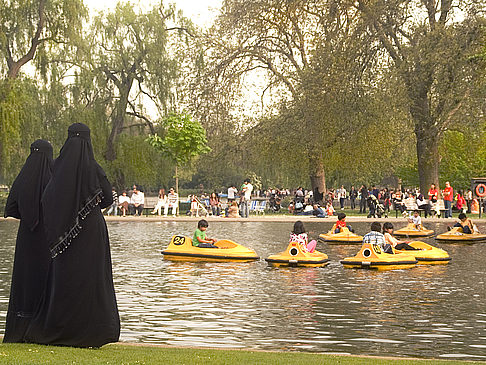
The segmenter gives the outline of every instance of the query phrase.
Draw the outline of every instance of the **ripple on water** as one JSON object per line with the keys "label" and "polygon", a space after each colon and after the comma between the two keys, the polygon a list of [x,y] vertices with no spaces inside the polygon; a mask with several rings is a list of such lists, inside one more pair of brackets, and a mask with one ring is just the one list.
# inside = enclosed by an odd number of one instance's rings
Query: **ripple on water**
{"label": "ripple on water", "polygon": [[[359,247],[319,244],[318,248],[329,255],[331,263],[323,268],[275,268],[262,261],[247,263],[173,262],[164,259],[160,252],[174,234],[193,234],[195,222],[108,222],[112,251],[114,280],[122,323],[121,340],[126,341],[158,343],[181,346],[248,348],[271,350],[294,350],[331,353],[458,358],[481,358],[485,347],[485,338],[476,336],[483,331],[486,320],[484,282],[486,251],[479,245],[459,245],[437,244],[448,251],[453,259],[451,265],[421,266],[406,270],[380,272],[344,269],[339,262],[341,258],[354,255]],[[208,235],[229,238],[253,248],[263,258],[285,248],[292,223],[210,222]],[[1,221],[0,226],[0,254],[4,259],[0,264],[0,320],[3,326],[7,308],[17,223],[13,221]],[[306,228],[318,234],[331,228],[332,220],[306,223]],[[369,223],[355,223],[354,227],[361,235],[368,230]],[[437,232],[445,231],[445,224],[425,224]],[[433,239],[426,237],[425,242],[436,244]]]}

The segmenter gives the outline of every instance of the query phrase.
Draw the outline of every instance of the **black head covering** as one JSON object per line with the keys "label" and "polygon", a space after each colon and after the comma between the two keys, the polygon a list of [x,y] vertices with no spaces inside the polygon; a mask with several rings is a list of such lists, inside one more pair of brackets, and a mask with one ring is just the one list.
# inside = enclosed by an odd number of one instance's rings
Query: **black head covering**
{"label": "black head covering", "polygon": [[60,152],[59,156],[54,163],[53,175],[43,194],[42,201],[47,237],[52,257],[56,256],[67,248],[82,229],[81,222],[101,200],[103,195],[98,176],[99,165],[95,162],[90,136],[90,129],[82,123],[75,123],[68,128],[68,137]]}
{"label": "black head covering", "polygon": [[41,200],[42,194],[51,177],[53,158],[53,148],[49,142],[41,139],[38,139],[32,143],[30,148],[31,152],[20,172],[13,184],[8,197],[4,215],[5,217],[9,216],[20,219],[26,224],[28,228],[32,231],[36,228],[39,222],[41,210]]}

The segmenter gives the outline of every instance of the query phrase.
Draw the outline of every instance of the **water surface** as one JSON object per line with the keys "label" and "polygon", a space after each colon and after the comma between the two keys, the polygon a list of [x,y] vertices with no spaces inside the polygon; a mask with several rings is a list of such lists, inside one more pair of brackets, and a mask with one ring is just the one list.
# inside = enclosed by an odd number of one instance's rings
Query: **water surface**
{"label": "water surface", "polygon": [[[359,246],[338,246],[319,243],[317,248],[330,256],[331,263],[325,268],[274,268],[261,261],[245,263],[172,262],[164,259],[160,252],[174,234],[192,235],[196,222],[109,222],[115,285],[122,324],[121,340],[182,346],[197,346],[379,355],[486,359],[486,309],[485,276],[486,243],[469,245],[435,243],[433,239],[423,239],[447,250],[453,259],[449,265],[419,266],[412,269],[381,272],[362,270],[344,269],[338,260],[356,253]],[[208,236],[231,239],[254,249],[263,258],[285,249],[292,224],[264,222],[210,222]],[[3,331],[7,307],[17,223],[13,221],[0,221],[0,254],[3,259],[0,263],[0,335]],[[325,220],[305,225],[315,237],[331,228],[331,221]],[[365,234],[370,223],[352,223],[358,234]],[[445,231],[445,223],[425,224],[440,233]],[[479,229],[486,232],[485,225]]]}

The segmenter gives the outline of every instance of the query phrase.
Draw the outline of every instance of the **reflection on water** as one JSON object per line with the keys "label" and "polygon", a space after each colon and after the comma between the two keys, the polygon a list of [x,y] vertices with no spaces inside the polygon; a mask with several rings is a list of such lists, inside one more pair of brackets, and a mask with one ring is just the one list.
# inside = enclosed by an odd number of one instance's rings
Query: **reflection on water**
{"label": "reflection on water", "polygon": [[[164,260],[160,252],[168,243],[172,235],[183,233],[190,236],[195,228],[195,222],[111,222],[109,226],[112,248],[114,278],[122,324],[121,340],[173,345],[344,353],[478,359],[486,358],[486,342],[485,245],[437,244],[430,238],[423,240],[446,249],[452,258],[450,265],[419,266],[412,269],[382,272],[344,269],[338,261],[344,257],[355,254],[359,246],[342,246],[319,243],[318,248],[329,255],[331,263],[325,268],[274,268],[261,261],[244,263],[175,262]],[[285,249],[292,224],[263,222],[210,222],[209,236],[231,239],[254,249],[263,258]],[[8,297],[17,223],[3,220],[0,224],[0,254],[4,259],[0,264],[0,333],[3,333]],[[305,224],[317,236],[331,227],[329,220]],[[353,223],[358,234],[365,234],[369,223]],[[445,231],[445,224],[428,224],[437,232]]]}

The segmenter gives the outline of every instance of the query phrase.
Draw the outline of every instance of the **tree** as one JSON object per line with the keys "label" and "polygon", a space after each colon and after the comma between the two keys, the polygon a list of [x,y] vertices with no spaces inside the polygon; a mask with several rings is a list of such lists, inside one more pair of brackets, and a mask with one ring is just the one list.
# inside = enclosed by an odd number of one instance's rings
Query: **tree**
{"label": "tree", "polygon": [[[171,102],[174,98],[173,90],[176,83],[178,63],[170,54],[168,46],[172,32],[176,38],[182,40],[181,32],[190,32],[191,24],[184,17],[178,17],[173,6],[164,9],[162,2],[147,13],[137,13],[130,3],[119,3],[112,13],[100,15],[94,21],[88,45],[85,50],[87,54],[86,58],[90,67],[95,75],[95,79],[99,85],[112,91],[110,97],[113,102],[113,112],[111,118],[111,130],[106,142],[105,159],[113,162],[116,158],[115,142],[126,126],[127,118],[131,117],[141,121],[153,134],[155,132],[151,118],[143,109],[143,100],[154,103],[158,109],[167,112],[172,108]],[[167,25],[170,21],[177,23],[173,26]]]}
{"label": "tree", "polygon": [[[481,29],[484,22],[480,15],[485,8],[485,1],[475,0],[467,2],[450,0],[446,1],[430,0],[411,1],[405,0],[359,0],[355,3],[361,15],[375,36],[376,41],[388,55],[391,64],[403,82],[407,97],[405,101],[414,124],[420,187],[424,192],[431,183],[439,184],[439,143],[444,132],[451,126],[466,103],[482,71],[474,62],[470,62],[470,56],[478,52],[481,45]],[[456,13],[461,9],[465,19],[460,22],[461,14]]]}
{"label": "tree", "polygon": [[6,66],[8,78],[16,78],[21,68],[35,57],[36,53],[41,46],[49,45],[69,44],[72,38],[77,37],[81,30],[83,20],[87,12],[81,0],[71,0],[67,1],[57,0],[16,0],[8,1],[2,0],[0,4],[1,19],[0,24],[0,48],[5,64],[2,63],[2,69]]}
{"label": "tree", "polygon": [[210,148],[207,145],[206,133],[204,129],[198,121],[192,119],[190,115],[186,114],[170,114],[162,121],[163,137],[156,134],[150,135],[146,140],[149,144],[162,154],[170,159],[175,165],[176,190],[178,193],[178,168],[186,166],[191,160],[200,155],[209,152]]}
{"label": "tree", "polygon": [[[261,0],[249,2],[238,0],[226,0],[223,6],[223,10],[213,30],[214,54],[224,55],[215,69],[222,77],[238,75],[242,77],[257,70],[263,70],[268,78],[263,93],[272,93],[274,103],[269,108],[273,111],[280,106],[294,110],[294,115],[284,129],[291,134],[300,133],[299,138],[307,160],[308,174],[313,189],[317,188],[321,193],[326,190],[325,171],[325,152],[346,128],[329,128],[330,125],[338,125],[338,120],[344,120],[331,114],[322,119],[318,114],[312,96],[323,91],[329,90],[331,95],[333,90],[340,87],[341,78],[328,76],[320,85],[309,83],[311,73],[315,70],[316,54],[320,49],[321,54],[332,54],[328,60],[338,60],[337,55],[350,54],[345,58],[349,60],[359,59],[362,68],[366,68],[368,59],[374,57],[373,50],[368,56],[361,51],[359,56],[354,52],[359,49],[350,47],[356,36],[355,8],[349,4],[334,0],[293,1],[271,0]],[[349,68],[343,72],[358,72],[358,74],[345,75],[346,78],[358,77],[362,70]],[[331,62],[331,68],[320,72],[319,77],[328,74],[328,70],[333,71]],[[366,46],[365,42],[359,43]]]}

